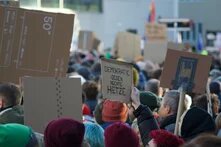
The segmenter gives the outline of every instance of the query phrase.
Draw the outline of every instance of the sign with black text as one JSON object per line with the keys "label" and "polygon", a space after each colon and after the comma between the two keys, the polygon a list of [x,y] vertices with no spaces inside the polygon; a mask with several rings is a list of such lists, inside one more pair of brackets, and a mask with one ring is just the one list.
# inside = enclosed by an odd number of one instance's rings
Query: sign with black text
{"label": "sign with black text", "polygon": [[101,58],[101,64],[102,84],[102,90],[103,98],[125,102],[129,102],[131,93],[132,81],[133,79],[132,64],[124,62],[122,62],[114,60],[108,60],[103,58],[102,60]]}

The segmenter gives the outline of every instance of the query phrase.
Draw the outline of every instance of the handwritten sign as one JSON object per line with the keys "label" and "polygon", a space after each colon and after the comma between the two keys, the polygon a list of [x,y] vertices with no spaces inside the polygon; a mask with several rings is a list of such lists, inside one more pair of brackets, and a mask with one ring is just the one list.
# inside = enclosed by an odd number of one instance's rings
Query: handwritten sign
{"label": "handwritten sign", "polygon": [[195,54],[193,53],[168,49],[164,66],[164,69],[162,73],[160,85],[166,88],[177,89],[182,86],[185,91],[188,92],[201,93],[205,93],[208,76],[209,70],[211,65],[212,59],[210,56],[206,56]]}
{"label": "handwritten sign", "polygon": [[147,39],[152,41],[155,40],[153,41],[160,40],[167,40],[167,29],[166,25],[161,24],[149,23],[150,24],[146,24],[146,33]]}
{"label": "handwritten sign", "polygon": [[112,100],[116,100],[124,102],[129,102],[130,98],[132,84],[133,74],[132,69],[132,65],[128,63],[118,61],[114,60],[108,60],[103,58],[102,60],[101,58],[101,63],[102,83],[102,90],[103,98],[111,99]]}

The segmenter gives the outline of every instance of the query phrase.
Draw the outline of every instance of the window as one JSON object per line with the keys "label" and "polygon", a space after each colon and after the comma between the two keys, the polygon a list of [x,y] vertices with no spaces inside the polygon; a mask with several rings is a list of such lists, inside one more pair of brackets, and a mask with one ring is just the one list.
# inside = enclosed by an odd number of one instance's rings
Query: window
{"label": "window", "polygon": [[102,0],[20,0],[21,6],[26,7],[36,7],[53,8],[62,8],[62,7],[70,9],[77,11],[84,12],[102,12]]}

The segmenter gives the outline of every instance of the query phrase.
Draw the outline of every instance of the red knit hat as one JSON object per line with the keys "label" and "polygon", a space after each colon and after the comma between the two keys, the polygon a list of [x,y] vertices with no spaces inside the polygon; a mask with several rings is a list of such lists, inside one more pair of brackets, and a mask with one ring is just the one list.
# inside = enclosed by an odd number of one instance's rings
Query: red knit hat
{"label": "red knit hat", "polygon": [[118,122],[116,121],[126,122],[128,114],[128,109],[126,104],[118,101],[114,101],[106,100],[105,101],[103,104],[102,116],[102,120],[106,122]]}
{"label": "red knit hat", "polygon": [[135,132],[129,127],[122,123],[118,122],[111,125],[112,126],[107,127],[104,133],[105,139],[105,147],[139,147],[139,138]]}
{"label": "red knit hat", "polygon": [[154,130],[150,132],[150,136],[154,141],[157,145],[157,147],[178,147],[184,143],[183,139],[182,139],[177,136],[176,136],[173,134],[165,130]]}
{"label": "red knit hat", "polygon": [[44,137],[45,147],[81,147],[81,145],[83,141],[85,129],[84,124],[79,122],[72,119],[65,118],[61,118],[61,119],[54,120],[49,123],[46,128],[44,133]]}

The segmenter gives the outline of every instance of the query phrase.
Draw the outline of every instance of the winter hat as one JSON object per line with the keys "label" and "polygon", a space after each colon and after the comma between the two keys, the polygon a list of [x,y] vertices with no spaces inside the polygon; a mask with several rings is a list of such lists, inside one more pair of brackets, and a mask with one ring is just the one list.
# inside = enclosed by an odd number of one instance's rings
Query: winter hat
{"label": "winter hat", "polygon": [[82,108],[83,115],[91,115],[91,111],[89,107],[85,104],[84,105],[83,103]]}
{"label": "winter hat", "polygon": [[154,130],[150,132],[150,136],[156,144],[159,147],[178,147],[183,144],[184,144],[184,143],[183,139],[182,139],[177,136],[176,136],[173,134],[165,130]]}
{"label": "winter hat", "polygon": [[77,121],[72,119],[66,118],[62,118],[60,119],[54,120],[49,123],[46,128],[44,134],[45,147],[81,147],[81,145],[83,141],[85,128],[83,124],[83,123]]}
{"label": "winter hat", "polygon": [[105,147],[139,147],[139,138],[135,132],[129,127],[122,123],[118,123],[120,122],[116,123],[115,123],[108,127],[106,129],[104,134],[105,138]]}
{"label": "winter hat", "polygon": [[8,124],[0,125],[0,147],[26,147],[26,146],[29,142],[32,132],[32,130],[28,127],[23,125],[11,123],[12,124]]}
{"label": "winter hat", "polygon": [[184,113],[181,117],[181,120],[179,133],[183,139],[184,138],[185,140],[189,140],[195,137],[201,133],[210,132],[214,132],[215,130],[215,123],[213,119],[210,114],[209,114],[204,110],[200,108],[196,107],[192,107],[192,108],[185,112]]}
{"label": "winter hat", "polygon": [[221,77],[221,71],[217,69],[212,69],[214,70],[211,70],[209,74],[212,79],[213,80],[219,77],[220,75]]}
{"label": "winter hat", "polygon": [[209,86],[210,86],[210,93],[220,94],[220,90],[221,92],[220,87],[220,83],[216,81],[212,82],[211,82]]}
{"label": "winter hat", "polygon": [[152,111],[155,109],[160,107],[160,98],[158,96],[151,92],[147,91],[148,92],[140,92],[140,100],[141,104],[148,106],[151,110]]}
{"label": "winter hat", "polygon": [[128,114],[128,109],[125,103],[124,103],[117,101],[105,100],[103,104],[102,115],[102,120],[106,122],[115,122],[117,121],[126,122]]}
{"label": "winter hat", "polygon": [[85,133],[84,138],[90,145],[90,147],[104,147],[104,131],[102,127],[97,124],[93,123],[84,123],[85,127]]}

